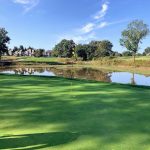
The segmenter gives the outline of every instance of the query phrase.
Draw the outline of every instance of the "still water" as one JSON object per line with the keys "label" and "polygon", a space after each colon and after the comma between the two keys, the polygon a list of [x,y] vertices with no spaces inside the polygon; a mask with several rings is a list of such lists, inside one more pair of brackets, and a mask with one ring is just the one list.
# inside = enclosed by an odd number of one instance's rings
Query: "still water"
{"label": "still water", "polygon": [[92,80],[108,82],[121,83],[125,84],[144,85],[150,86],[150,76],[141,75],[127,72],[112,72],[108,71],[108,72],[100,70],[98,70],[90,68],[61,68],[53,67],[49,68],[49,67],[47,68],[10,68],[0,69],[0,73],[16,74],[27,75],[32,75],[51,76],[61,76],[69,78],[75,78]]}

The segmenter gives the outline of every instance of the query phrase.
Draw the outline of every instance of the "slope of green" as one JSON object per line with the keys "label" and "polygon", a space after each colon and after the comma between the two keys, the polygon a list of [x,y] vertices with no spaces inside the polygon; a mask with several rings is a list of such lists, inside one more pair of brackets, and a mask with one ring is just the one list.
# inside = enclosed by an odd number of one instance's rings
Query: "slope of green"
{"label": "slope of green", "polygon": [[72,80],[63,78],[51,77],[39,77],[4,75],[0,75],[0,150],[30,150],[35,149],[52,150],[142,150],[149,150],[150,148],[150,87],[138,87],[134,86],[104,83],[80,80]]}

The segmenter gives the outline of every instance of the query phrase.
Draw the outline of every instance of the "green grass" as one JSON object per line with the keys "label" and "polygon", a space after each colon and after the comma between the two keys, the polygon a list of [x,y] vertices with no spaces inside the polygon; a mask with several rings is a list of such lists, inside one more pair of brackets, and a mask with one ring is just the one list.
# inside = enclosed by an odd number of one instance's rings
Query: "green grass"
{"label": "green grass", "polygon": [[23,57],[8,56],[4,56],[3,55],[2,60],[8,60],[15,61],[16,63],[16,65],[31,65],[40,64],[38,65],[42,64],[45,65],[43,64],[47,65],[45,64],[54,65],[63,65],[67,62],[71,60],[68,58],[64,58],[48,57],[27,57],[29,56]]}
{"label": "green grass", "polygon": [[23,57],[9,56],[4,56],[3,55],[2,60],[17,60],[25,62],[23,61],[27,62],[25,61],[29,62],[27,61],[38,62],[57,62],[58,58],[50,57],[31,57],[27,56],[25,57],[21,56]]}
{"label": "green grass", "polygon": [[18,58],[22,61],[26,61],[39,62],[57,62],[58,59],[56,58],[49,57],[51,58],[47,57],[20,57]]}
{"label": "green grass", "polygon": [[0,75],[0,150],[30,150],[35,149],[50,150],[150,150],[150,88],[146,87],[138,87],[134,86],[104,83],[80,80],[72,80],[63,78],[51,77],[37,77],[5,75]]}

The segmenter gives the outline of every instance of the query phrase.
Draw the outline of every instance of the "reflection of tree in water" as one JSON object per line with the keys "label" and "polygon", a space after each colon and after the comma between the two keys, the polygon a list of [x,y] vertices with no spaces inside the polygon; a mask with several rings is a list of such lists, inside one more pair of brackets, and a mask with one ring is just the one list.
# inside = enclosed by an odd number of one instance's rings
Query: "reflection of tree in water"
{"label": "reflection of tree in water", "polygon": [[[45,72],[45,71],[49,72],[53,72],[56,76],[61,76],[69,78],[75,78],[84,79],[100,81],[111,82],[111,74],[107,73],[104,72],[99,70],[88,68],[67,68],[65,69],[52,67],[49,67],[45,68],[17,68],[13,69],[14,73],[17,74],[26,75],[24,74],[34,75],[36,73],[40,73],[38,74]],[[10,72],[10,69],[9,70]]]}
{"label": "reflection of tree in water", "polygon": [[135,75],[136,74],[132,73],[131,83],[132,85],[136,85],[135,76]]}
{"label": "reflection of tree in water", "polygon": [[31,75],[35,73],[33,72],[35,72],[33,68],[17,68],[15,69],[14,70],[15,74],[19,74],[23,75],[27,74]]}
{"label": "reflection of tree in water", "polygon": [[14,74],[18,74],[25,75],[26,74],[33,75],[35,72],[42,73],[45,71],[45,68],[15,68],[13,71],[16,73]]}
{"label": "reflection of tree in water", "polygon": [[92,80],[100,81],[111,82],[111,74],[106,73],[99,70],[89,68],[75,69],[75,68],[71,70],[71,68],[69,69],[60,69],[52,68],[51,71],[53,71],[56,75],[61,76],[67,77],[69,78],[73,77],[74,78],[78,78]]}

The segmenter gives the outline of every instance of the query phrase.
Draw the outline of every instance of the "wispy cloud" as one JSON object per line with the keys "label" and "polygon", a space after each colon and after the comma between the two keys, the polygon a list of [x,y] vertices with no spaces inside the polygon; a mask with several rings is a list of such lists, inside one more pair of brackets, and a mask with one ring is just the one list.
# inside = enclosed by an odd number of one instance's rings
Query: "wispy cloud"
{"label": "wispy cloud", "polygon": [[112,22],[102,22],[96,26],[96,29],[99,29],[112,25],[120,24],[128,21],[127,19],[123,19],[125,20],[120,20]]}
{"label": "wispy cloud", "polygon": [[81,32],[85,33],[89,33],[90,32],[94,29],[95,25],[94,23],[89,23],[87,24],[81,28]]}
{"label": "wispy cloud", "polygon": [[107,26],[109,24],[106,22],[102,22],[96,26],[98,27],[96,28],[103,28]]}
{"label": "wispy cloud", "polygon": [[32,9],[38,5],[39,1],[40,0],[13,0],[14,3],[18,4],[23,5],[24,9],[24,13],[26,13],[30,11]]}
{"label": "wispy cloud", "polygon": [[103,17],[105,16],[107,11],[108,11],[108,7],[109,3],[110,2],[106,1],[103,3],[102,2],[101,9],[94,17],[92,22],[91,20],[91,22],[86,24],[80,29],[79,29],[81,33],[85,33],[84,34],[92,32],[96,29],[99,28],[103,28],[108,25],[107,24],[106,22],[102,22],[99,24],[101,18],[105,18]]}
{"label": "wispy cloud", "polygon": [[58,37],[58,41],[56,42],[60,42],[60,40],[65,39],[70,39],[74,40],[74,42],[78,44],[81,43],[88,43],[90,40],[95,39],[96,39],[96,34],[93,32],[86,34],[74,34],[76,33],[72,34],[66,34],[59,36]]}
{"label": "wispy cloud", "polygon": [[94,17],[94,19],[98,20],[104,17],[106,14],[108,10],[108,7],[109,3],[110,2],[106,1],[102,4],[101,9],[99,12],[98,11]]}
{"label": "wispy cloud", "polygon": [[[59,36],[59,40],[66,38],[67,39],[72,39],[77,43],[87,43],[91,40],[93,40],[97,39],[96,33],[97,33],[96,31],[112,25],[114,25],[126,22],[129,20],[120,20],[111,22],[105,21],[105,16],[107,13],[109,6],[108,8],[109,3],[108,1],[104,1],[101,6],[101,10],[96,14],[90,22],[84,25],[80,28],[73,32],[72,34]],[[100,19],[104,18],[103,19],[103,20]]]}

